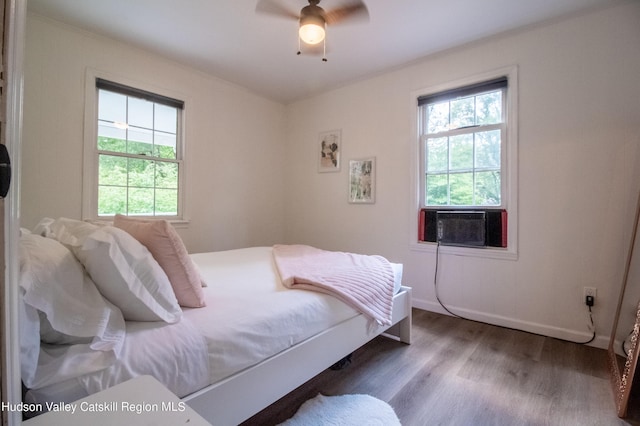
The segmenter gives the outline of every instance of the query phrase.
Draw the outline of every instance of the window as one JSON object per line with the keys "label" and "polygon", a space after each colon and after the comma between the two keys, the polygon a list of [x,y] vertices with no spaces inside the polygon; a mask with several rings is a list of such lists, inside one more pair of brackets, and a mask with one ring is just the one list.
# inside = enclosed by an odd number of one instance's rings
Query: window
{"label": "window", "polygon": [[505,105],[508,80],[504,77],[490,81],[450,90],[418,98],[421,142],[424,159],[423,206],[428,207],[434,206],[461,207],[502,207],[504,198],[502,179],[504,142],[506,135],[506,116]]}
{"label": "window", "polygon": [[410,234],[410,246],[412,250],[435,252],[438,231],[434,224],[438,213],[451,212],[484,212],[486,220],[485,250],[463,246],[447,246],[439,248],[442,252],[459,255],[514,260],[518,258],[518,152],[517,135],[518,75],[517,66],[509,66],[477,75],[411,92],[411,118],[415,141],[410,151],[412,171],[411,192],[411,218],[414,225]]}
{"label": "window", "polygon": [[183,170],[181,126],[184,103],[178,100],[99,78],[95,78],[96,109],[93,118],[92,162],[91,212],[88,216],[101,218],[121,214],[135,216],[178,218],[182,217],[181,200],[181,185]]}

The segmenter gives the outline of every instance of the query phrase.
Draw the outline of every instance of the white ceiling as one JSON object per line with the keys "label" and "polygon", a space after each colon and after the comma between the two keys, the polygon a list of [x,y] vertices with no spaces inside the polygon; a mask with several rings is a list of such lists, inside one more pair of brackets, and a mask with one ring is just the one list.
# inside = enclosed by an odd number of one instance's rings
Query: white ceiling
{"label": "white ceiling", "polygon": [[[329,27],[327,33],[327,62],[321,62],[321,56],[305,55],[297,56],[297,21],[255,13],[256,0],[27,0],[30,11],[155,52],[242,86],[277,101],[286,103],[412,62],[431,54],[493,35],[623,2],[627,0],[365,0],[369,13],[369,22],[354,22]],[[293,11],[298,10],[307,4],[307,0],[279,0]],[[320,5],[328,10],[340,5],[341,0],[323,0]]]}

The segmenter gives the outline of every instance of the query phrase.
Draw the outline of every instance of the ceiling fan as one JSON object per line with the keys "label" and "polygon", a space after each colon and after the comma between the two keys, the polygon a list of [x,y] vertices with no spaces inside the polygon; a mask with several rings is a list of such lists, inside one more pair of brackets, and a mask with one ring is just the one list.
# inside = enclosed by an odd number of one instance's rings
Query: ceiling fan
{"label": "ceiling fan", "polygon": [[326,26],[357,19],[368,19],[368,11],[366,5],[360,0],[341,1],[339,6],[329,10],[326,10],[319,6],[320,0],[308,0],[309,5],[305,6],[298,13],[283,5],[279,0],[259,0],[256,7],[256,12],[269,14],[287,18],[294,19],[299,21],[299,48],[297,54],[301,55],[300,41],[308,45],[316,45],[324,41],[323,50],[323,61],[327,62],[326,55]]}

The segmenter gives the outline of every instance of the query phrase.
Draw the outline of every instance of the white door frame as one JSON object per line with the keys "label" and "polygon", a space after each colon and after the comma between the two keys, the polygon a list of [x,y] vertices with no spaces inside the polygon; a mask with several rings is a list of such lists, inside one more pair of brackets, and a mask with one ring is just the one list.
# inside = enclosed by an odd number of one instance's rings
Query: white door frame
{"label": "white door frame", "polygon": [[[19,320],[19,296],[18,279],[19,275],[18,250],[20,219],[20,177],[23,99],[23,65],[24,55],[27,0],[4,0],[6,4],[6,38],[5,43],[7,60],[5,96],[7,97],[6,110],[6,145],[11,157],[12,169],[12,178],[10,191],[5,200],[4,224],[5,232],[5,300],[3,324],[4,325],[6,354],[5,365],[7,376],[1,378],[6,381],[7,395],[3,395],[4,401],[12,404],[21,402],[22,398],[20,363]],[[21,425],[22,412],[8,411],[8,422],[10,426]]]}

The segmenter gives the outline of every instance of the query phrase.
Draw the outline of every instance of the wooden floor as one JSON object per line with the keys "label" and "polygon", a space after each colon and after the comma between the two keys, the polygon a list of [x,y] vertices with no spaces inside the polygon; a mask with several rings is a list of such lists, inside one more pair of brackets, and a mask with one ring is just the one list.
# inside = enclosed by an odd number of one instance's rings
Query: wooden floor
{"label": "wooden floor", "polygon": [[404,426],[445,425],[590,425],[594,426],[640,424],[630,420],[621,420],[616,415],[606,361],[606,351],[528,333],[502,328],[414,309],[413,315],[412,345],[406,345],[384,337],[378,337],[354,353],[351,366],[339,371],[327,370],[242,424],[245,425],[275,425],[293,416],[302,403],[318,394],[331,395],[365,393],[386,401],[393,407]]}

